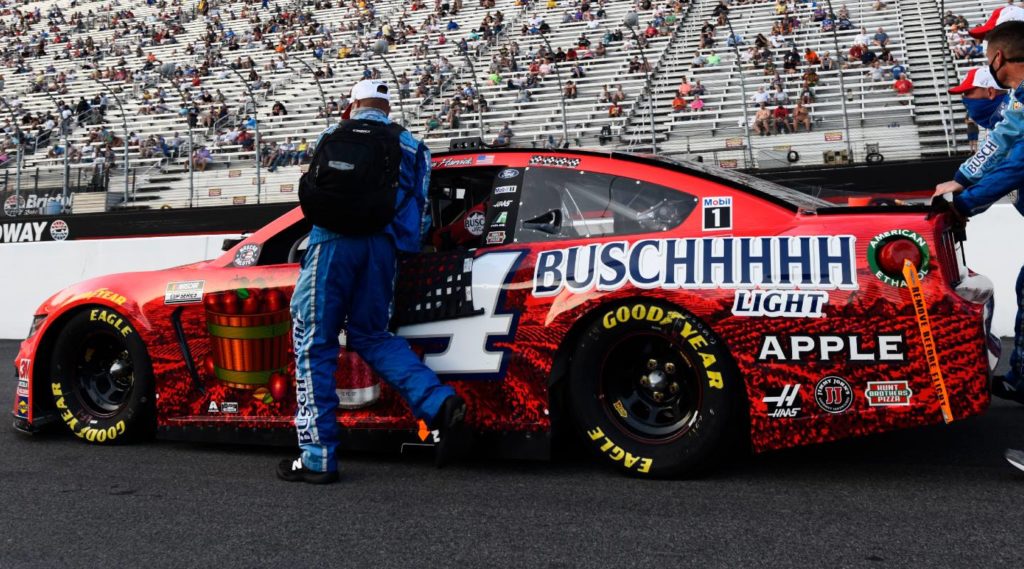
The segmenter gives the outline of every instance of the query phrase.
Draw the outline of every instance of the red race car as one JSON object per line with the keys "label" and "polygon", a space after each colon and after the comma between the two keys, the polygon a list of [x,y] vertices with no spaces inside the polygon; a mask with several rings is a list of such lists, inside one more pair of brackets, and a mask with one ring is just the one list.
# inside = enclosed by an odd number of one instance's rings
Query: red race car
{"label": "red race car", "polygon": [[[735,435],[746,435],[757,452],[958,419],[984,412],[989,402],[991,282],[963,266],[958,225],[952,215],[924,207],[840,207],[752,177],[705,166],[615,153],[513,150],[449,153],[434,157],[430,190],[431,250],[402,260],[392,324],[435,371],[467,400],[478,449],[506,456],[544,458],[550,453],[552,426],[573,425],[600,459],[637,476],[677,476],[709,466]],[[56,422],[89,443],[109,444],[156,435],[171,439],[294,443],[294,370],[288,306],[310,225],[297,208],[240,242],[217,260],[159,271],[98,277],[59,292],[40,307],[15,363],[18,379],[14,426],[28,432]],[[338,379],[344,449],[433,444],[433,436],[355,354],[341,349]]]}

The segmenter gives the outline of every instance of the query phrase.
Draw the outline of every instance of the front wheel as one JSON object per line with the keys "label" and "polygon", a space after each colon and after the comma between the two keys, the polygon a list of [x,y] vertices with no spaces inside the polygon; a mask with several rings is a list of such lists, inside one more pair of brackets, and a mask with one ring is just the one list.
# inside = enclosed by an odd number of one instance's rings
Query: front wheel
{"label": "front wheel", "polygon": [[571,365],[569,392],[572,410],[584,439],[604,461],[632,475],[656,477],[675,477],[695,474],[712,465],[721,454],[739,419],[736,404],[744,390],[723,342],[697,318],[669,305],[651,301],[639,300],[603,309],[598,318],[584,333],[576,348]]}
{"label": "front wheel", "polygon": [[153,434],[155,423],[152,370],[146,347],[134,327],[120,312],[104,307],[90,307],[73,316],[59,333],[52,354],[50,388],[58,414],[73,434],[90,443],[107,444],[142,439]]}

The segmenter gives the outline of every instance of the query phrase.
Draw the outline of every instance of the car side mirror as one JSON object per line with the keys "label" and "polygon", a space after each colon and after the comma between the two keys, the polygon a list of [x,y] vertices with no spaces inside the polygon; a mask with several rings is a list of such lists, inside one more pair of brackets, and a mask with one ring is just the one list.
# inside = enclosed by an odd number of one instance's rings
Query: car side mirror
{"label": "car side mirror", "polygon": [[523,222],[522,227],[527,229],[531,229],[554,235],[560,233],[562,221],[562,212],[558,209],[553,209],[539,216]]}

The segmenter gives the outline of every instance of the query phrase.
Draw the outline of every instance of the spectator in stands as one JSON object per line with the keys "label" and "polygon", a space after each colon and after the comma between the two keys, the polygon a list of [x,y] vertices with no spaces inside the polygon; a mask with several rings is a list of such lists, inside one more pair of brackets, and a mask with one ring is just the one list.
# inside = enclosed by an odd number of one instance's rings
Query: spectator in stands
{"label": "spectator in stands", "polygon": [[871,49],[865,49],[863,53],[860,58],[860,62],[864,65],[870,65],[879,58],[877,56]]}
{"label": "spectator in stands", "polygon": [[821,32],[833,32],[835,29],[835,22],[832,17],[827,17],[821,20]]}
{"label": "spectator in stands", "polygon": [[688,80],[686,76],[683,76],[679,85],[676,92],[685,97],[689,95],[692,89],[692,85]]}
{"label": "spectator in stands", "polygon": [[805,51],[804,59],[808,64],[813,65],[818,65],[820,62],[820,58],[815,50],[808,48]]}
{"label": "spectator in stands", "polygon": [[715,51],[711,51],[707,57],[707,66],[717,66],[721,61],[721,56],[716,53]]}
{"label": "spectator in stands", "polygon": [[854,64],[860,63],[862,57],[867,50],[866,46],[858,43],[854,43],[851,47],[848,53],[849,56],[848,61]]}
{"label": "spectator in stands", "polygon": [[693,86],[692,93],[695,97],[696,96],[702,97],[706,95],[706,87],[702,84],[701,80],[696,80]]}
{"label": "spectator in stands", "polygon": [[621,84],[616,84],[616,89],[614,93],[612,93],[612,101],[617,103],[621,103],[626,99],[626,95],[623,90]]}
{"label": "spectator in stands", "polygon": [[872,7],[874,11],[880,11],[886,8],[887,4],[881,0],[875,0]]}
{"label": "spectator in stands", "polygon": [[518,94],[515,100],[516,103],[528,103],[532,102],[532,94],[530,90],[526,89],[521,89]]}
{"label": "spectator in stands", "polygon": [[872,39],[872,44],[882,47],[887,46],[890,40],[889,35],[885,32],[883,27],[878,27],[877,30]]}
{"label": "spectator in stands", "polygon": [[240,128],[238,136],[236,137],[236,141],[241,147],[243,151],[253,151],[254,139],[252,134],[244,126]]}
{"label": "spectator in stands", "polygon": [[492,146],[499,146],[501,147],[510,146],[514,135],[509,122],[505,122],[495,138],[492,142]]}
{"label": "spectator in stands", "polygon": [[775,129],[777,134],[788,133],[790,132],[790,111],[781,103],[779,103],[772,113],[774,122]]}
{"label": "spectator in stands", "polygon": [[899,80],[906,72],[906,67],[902,64],[898,62],[894,62],[894,64],[889,68],[888,73],[890,77],[894,80]]}
{"label": "spectator in stands", "polygon": [[763,86],[758,88],[757,92],[751,97],[751,101],[756,105],[760,106],[768,103],[770,96],[766,91]]}
{"label": "spectator in stands", "polygon": [[741,34],[735,32],[731,32],[727,40],[727,47],[737,47],[745,45],[746,42]]}
{"label": "spectator in stands", "polygon": [[807,132],[810,132],[812,125],[809,111],[802,102],[798,102],[793,110],[792,119],[792,130],[794,133],[798,132],[799,127],[801,124],[805,126]]}
{"label": "spectator in stands", "polygon": [[312,149],[308,142],[306,137],[302,137],[296,146],[293,158],[292,165],[299,165],[308,161],[312,154]]}
{"label": "spectator in stands", "polygon": [[699,52],[696,53],[691,61],[691,68],[700,68],[704,67],[707,62],[707,58]]}
{"label": "spectator in stands", "polygon": [[826,51],[822,54],[819,67],[823,71],[833,71],[837,70],[837,66],[836,61],[832,59],[829,51]]}
{"label": "spectator in stands", "polygon": [[684,111],[687,107],[687,103],[685,99],[681,94],[677,92],[671,104],[673,111],[677,112]]}
{"label": "spectator in stands", "polygon": [[284,105],[279,100],[273,105],[271,115],[274,116],[285,116],[288,114],[286,109]]}
{"label": "spectator in stands", "polygon": [[872,82],[880,82],[884,80],[884,70],[881,65],[881,61],[875,61],[868,69],[866,72]]}
{"label": "spectator in stands", "polygon": [[598,103],[608,103],[612,101],[612,95],[609,91],[607,85],[604,85],[601,92],[598,97]]}
{"label": "spectator in stands", "polygon": [[783,67],[784,71],[788,73],[796,71],[800,63],[801,58],[799,53],[794,45],[783,57],[784,64]]}
{"label": "spectator in stands", "polygon": [[774,103],[783,105],[788,104],[789,100],[788,95],[781,85],[779,85],[775,87],[775,90],[771,94],[771,99]]}
{"label": "spectator in stands", "polygon": [[197,171],[204,172],[208,163],[213,160],[209,149],[205,146],[201,146],[192,154],[192,166]]}
{"label": "spectator in stands", "polygon": [[754,122],[753,126],[755,131],[761,136],[772,135],[772,114],[765,104],[761,104],[754,117]]}
{"label": "spectator in stands", "polygon": [[578,94],[577,86],[573,80],[568,80],[565,86],[564,90],[564,94],[565,98],[570,99],[576,99]]}
{"label": "spectator in stands", "polygon": [[819,81],[819,77],[816,72],[814,68],[807,68],[802,76],[802,88],[813,92],[813,88],[816,87]]}
{"label": "spectator in stands", "polygon": [[703,111],[705,107],[705,104],[702,98],[698,95],[696,95],[689,105],[689,107],[692,111],[699,112]]}
{"label": "spectator in stands", "polygon": [[893,87],[897,94],[904,97],[900,102],[902,104],[907,104],[912,93],[913,88],[913,84],[910,80],[908,73],[904,73],[900,79],[894,82]]}
{"label": "spectator in stands", "polygon": [[613,100],[608,109],[608,116],[614,118],[621,117],[622,113],[622,107],[618,102]]}

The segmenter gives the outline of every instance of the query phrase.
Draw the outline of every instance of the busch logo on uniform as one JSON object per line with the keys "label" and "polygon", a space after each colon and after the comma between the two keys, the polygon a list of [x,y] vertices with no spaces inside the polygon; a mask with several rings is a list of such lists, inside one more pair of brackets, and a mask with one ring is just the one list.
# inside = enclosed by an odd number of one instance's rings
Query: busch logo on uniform
{"label": "busch logo on uniform", "polygon": [[577,294],[591,290],[613,291],[629,284],[641,289],[754,288],[857,289],[855,248],[856,238],[850,234],[837,236],[775,237],[737,237],[666,239],[649,239],[630,243],[621,241],[544,251],[539,254],[535,270],[533,288],[534,296],[554,296],[564,288]]}

